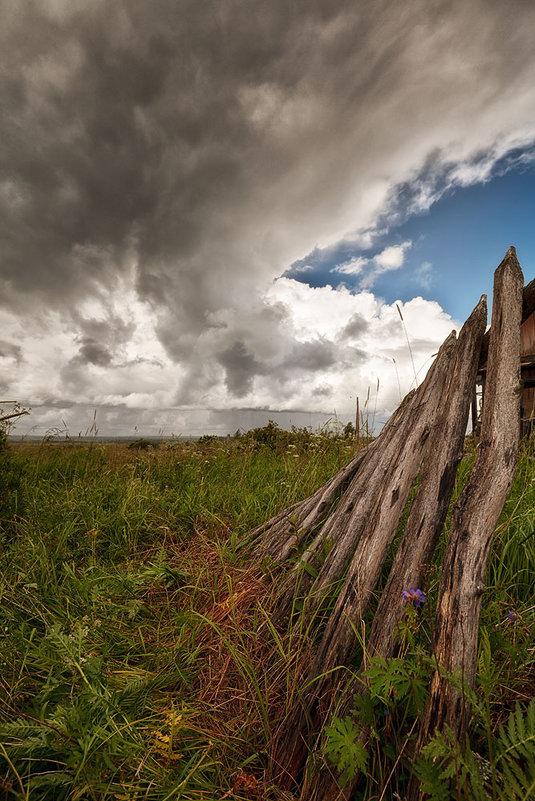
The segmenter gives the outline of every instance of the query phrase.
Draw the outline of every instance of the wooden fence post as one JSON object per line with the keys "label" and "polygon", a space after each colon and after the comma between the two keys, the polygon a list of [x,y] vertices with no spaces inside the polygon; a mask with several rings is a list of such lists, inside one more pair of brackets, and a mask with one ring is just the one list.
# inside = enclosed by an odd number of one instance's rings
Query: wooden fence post
{"label": "wooden fence post", "polygon": [[[516,467],[519,436],[520,378],[520,334],[523,278],[514,247],[510,249],[495,273],[492,321],[490,333],[488,365],[480,444],[473,469],[453,512],[449,539],[444,559],[433,639],[433,655],[438,666],[431,679],[430,696],[416,749],[417,754],[434,733],[450,726],[464,747],[469,707],[463,689],[473,687],[476,664],[479,620],[488,558],[494,530],[513,482]],[[423,798],[414,776],[409,791],[410,801]],[[456,672],[460,678],[462,687],[443,676]]]}

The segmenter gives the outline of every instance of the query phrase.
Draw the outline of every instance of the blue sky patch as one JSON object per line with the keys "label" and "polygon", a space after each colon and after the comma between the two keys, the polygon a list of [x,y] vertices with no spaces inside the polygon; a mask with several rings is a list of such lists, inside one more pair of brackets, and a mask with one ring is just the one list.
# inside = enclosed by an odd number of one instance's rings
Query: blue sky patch
{"label": "blue sky patch", "polygon": [[[491,297],[493,272],[510,245],[515,245],[527,282],[535,276],[535,170],[532,151],[524,152],[517,151],[510,154],[493,168],[493,176],[484,182],[460,188],[445,188],[446,174],[431,175],[432,166],[428,164],[418,178],[397,188],[386,213],[378,221],[375,231],[367,233],[373,240],[373,247],[362,247],[357,237],[345,239],[328,248],[314,250],[304,258],[293,263],[285,275],[314,287],[343,284],[355,292],[369,289],[389,303],[399,299],[405,302],[418,295],[429,300],[435,300],[456,319],[463,321],[484,292]],[[417,210],[417,198],[423,186],[434,186],[433,193],[440,198],[426,211]]]}

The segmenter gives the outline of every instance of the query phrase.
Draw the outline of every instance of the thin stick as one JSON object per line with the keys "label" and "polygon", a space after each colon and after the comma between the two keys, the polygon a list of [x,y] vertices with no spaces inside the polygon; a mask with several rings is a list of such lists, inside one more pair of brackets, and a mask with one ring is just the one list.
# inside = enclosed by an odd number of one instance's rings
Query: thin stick
{"label": "thin stick", "polygon": [[355,432],[355,436],[357,448],[358,450],[360,446],[360,421],[359,402],[359,398],[357,395],[356,400],[356,413]]}

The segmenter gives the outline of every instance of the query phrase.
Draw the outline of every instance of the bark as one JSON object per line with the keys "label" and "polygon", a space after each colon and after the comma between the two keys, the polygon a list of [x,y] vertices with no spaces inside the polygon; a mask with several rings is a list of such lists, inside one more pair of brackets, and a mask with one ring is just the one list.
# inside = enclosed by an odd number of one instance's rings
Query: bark
{"label": "bark", "polygon": [[[441,400],[449,366],[455,350],[456,340],[452,337],[447,339],[437,360],[441,369],[434,375],[422,395],[421,403],[414,405],[408,427],[402,432],[403,440],[394,460],[390,463],[388,475],[382,485],[378,500],[360,538],[335,606],[331,614],[312,669],[320,673],[346,662],[355,646],[354,627],[364,616],[399,523],[400,519],[421,466],[437,409]],[[332,571],[322,580],[328,584]]]}
{"label": "bark", "polygon": [[392,656],[395,650],[397,624],[402,618],[406,605],[402,595],[404,589],[422,587],[444,524],[454,487],[457,470],[462,455],[472,393],[477,372],[479,350],[486,325],[487,311],[486,298],[483,297],[460,332],[454,366],[435,425],[420,481],[418,492],[412,506],[396,556],[374,618],[368,642],[369,655]]}
{"label": "bark", "polygon": [[332,582],[336,580],[335,570],[341,569],[340,576],[350,559],[367,516],[373,507],[397,447],[415,396],[413,391],[405,399],[390,419],[378,438],[372,443],[358,471],[348,485],[336,508],[313,539],[282,583],[273,617],[282,626],[291,614],[296,596],[306,596],[314,583],[313,570],[318,572],[318,587],[323,578],[320,573],[325,550],[332,549],[323,564],[325,574],[331,569]]}
{"label": "bark", "polygon": [[308,676],[309,689],[304,698],[305,710],[300,706],[292,711],[279,736],[274,758],[282,777],[297,777],[306,756],[306,741],[309,718],[316,730],[324,708],[328,706],[334,679],[333,669],[347,662],[355,646],[354,625],[357,629],[367,608],[423,458],[427,441],[443,391],[456,345],[455,332],[446,340],[424,382],[409,403],[405,423],[387,443],[388,459],[381,461],[381,471],[376,470],[372,487],[362,487],[357,512],[351,507],[345,521],[334,514],[328,522],[337,538],[336,544],[327,558],[303,612],[308,619],[314,614],[333,582],[340,578],[354,550],[353,558]]}
{"label": "bark", "polygon": [[337,498],[358,471],[368,452],[370,446],[360,450],[352,460],[324,485],[303,501],[296,503],[280,512],[268,521],[250,532],[249,538],[254,543],[251,554],[254,559],[269,558],[277,563],[284,562],[318,525],[325,520]]}
{"label": "bark", "polygon": [[[458,465],[462,456],[464,440],[477,369],[482,338],[485,330],[487,317],[486,298],[483,296],[460,332],[453,365],[442,403],[429,439],[429,445],[420,480],[418,491],[411,508],[389,577],[381,596],[366,643],[368,656],[392,657],[396,654],[398,625],[406,610],[406,603],[401,593],[405,589],[422,587],[445,521],[454,485]],[[350,798],[359,777],[340,790],[335,776],[330,770],[311,768],[301,798],[305,801],[330,801],[333,797]],[[336,715],[346,716],[354,705],[353,696],[362,691],[365,686],[363,676],[353,681],[345,693],[346,703],[338,706]],[[361,740],[365,742],[369,733],[363,728]],[[332,695],[336,700],[341,694],[337,692]]]}
{"label": "bark", "polygon": [[[469,709],[462,688],[473,686],[476,665],[479,621],[488,558],[494,530],[513,482],[518,452],[520,388],[520,329],[522,314],[522,291],[523,279],[514,248],[510,249],[495,274],[493,308],[486,388],[479,451],[471,474],[453,513],[449,540],[444,559],[433,639],[433,650],[438,667],[431,679],[430,696],[416,749],[417,754],[435,731],[450,727],[464,744]],[[414,779],[408,792],[411,801],[423,797]],[[444,670],[449,674],[457,672],[462,682],[461,689],[443,676]]]}

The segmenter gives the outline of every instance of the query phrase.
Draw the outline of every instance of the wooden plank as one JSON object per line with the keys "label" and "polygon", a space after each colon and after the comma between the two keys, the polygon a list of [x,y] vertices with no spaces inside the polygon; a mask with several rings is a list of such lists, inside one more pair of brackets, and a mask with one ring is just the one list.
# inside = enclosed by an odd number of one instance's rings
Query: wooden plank
{"label": "wooden plank", "polygon": [[357,454],[344,468],[309,497],[288,507],[263,524],[259,526],[248,534],[249,543],[253,544],[251,555],[257,561],[267,558],[276,563],[284,562],[307,537],[309,533],[323,521],[341,491],[353,479],[367,455],[369,448],[363,448]]}
{"label": "wooden plank", "polygon": [[[324,575],[324,571],[329,571],[333,581],[340,577],[351,557],[365,522],[373,507],[395,452],[399,448],[403,430],[417,393],[412,390],[394,413],[379,436],[370,446],[365,461],[344,492],[337,505],[281,584],[276,605],[271,616],[281,625],[286,622],[294,605],[296,593],[301,597],[309,593],[318,573],[318,584]],[[332,551],[323,563],[323,557],[326,544],[332,545]],[[322,583],[316,598],[319,605],[321,592],[326,593]]]}
{"label": "wooden plank", "polygon": [[[456,335],[453,330],[441,347],[436,359],[418,390],[409,393],[383,430],[373,457],[369,457],[345,493],[340,503],[301,557],[289,578],[289,587],[280,597],[276,612],[277,619],[282,620],[292,606],[293,596],[291,589],[299,576],[299,595],[308,594],[301,616],[303,620],[312,618],[330,593],[334,584],[342,578],[362,536],[370,537],[370,521],[383,510],[382,498],[387,498],[389,492],[393,493],[386,503],[389,517],[393,517],[409,492],[420,466],[436,409],[440,403],[443,384],[455,349]],[[332,547],[324,559],[326,542]],[[395,465],[400,466],[396,474]],[[384,543],[389,538],[386,533]],[[312,577],[317,570],[317,578]]]}
{"label": "wooden plank", "polygon": [[532,354],[535,350],[535,313],[532,313],[523,323],[521,327],[521,356],[526,356]]}
{"label": "wooden plank", "polygon": [[[359,487],[364,488],[369,486],[370,477],[377,468],[378,461],[385,461],[385,442],[389,443],[395,432],[399,430],[408,412],[412,398],[417,394],[413,390],[406,397],[387,422],[378,436],[367,446],[359,450],[353,459],[335,475],[309,497],[288,507],[248,533],[245,540],[251,548],[251,557],[257,561],[268,559],[274,563],[281,563],[295,555],[296,548],[306,542],[308,535],[322,524],[342,494],[353,499],[355,494],[359,492]],[[287,577],[284,586],[289,587],[288,600],[291,607],[296,570]],[[301,559],[300,564],[311,556],[308,550]],[[310,550],[314,554],[314,544]],[[284,605],[278,604],[281,610]]]}
{"label": "wooden plank", "polygon": [[[510,248],[495,274],[493,307],[486,389],[480,444],[472,472],[454,509],[439,591],[433,642],[433,653],[439,667],[432,676],[429,701],[416,749],[417,753],[435,732],[448,726],[458,735],[462,748],[470,709],[462,690],[444,677],[444,671],[448,674],[456,672],[461,676],[463,686],[473,687],[476,664],[479,620],[488,558],[494,530],[513,482],[517,458],[519,434],[520,370],[520,328],[522,316],[522,294],[523,276],[514,248]],[[423,797],[414,778],[409,791],[410,801]]]}
{"label": "wooden plank", "polygon": [[535,416],[535,383],[533,385],[523,389],[522,394],[522,420],[532,420]]}

